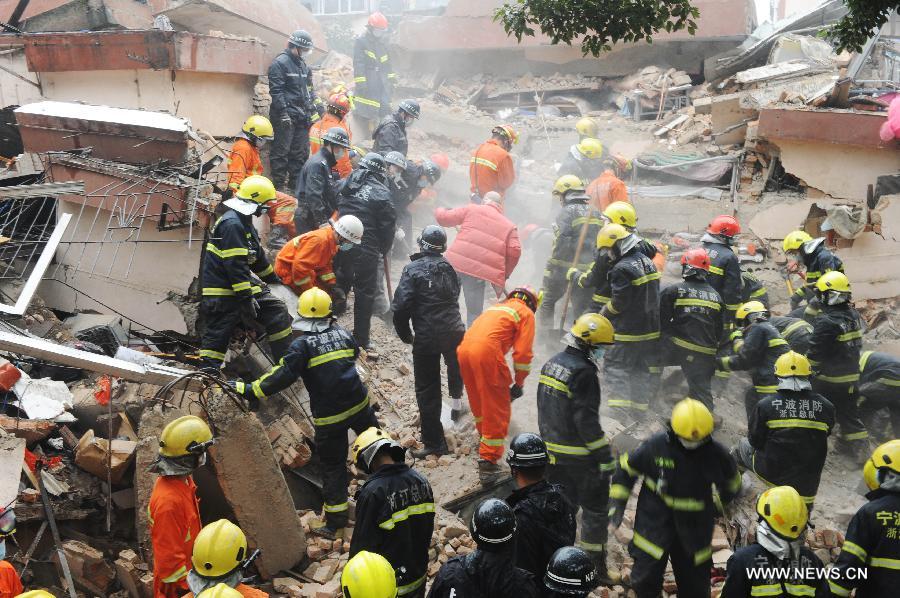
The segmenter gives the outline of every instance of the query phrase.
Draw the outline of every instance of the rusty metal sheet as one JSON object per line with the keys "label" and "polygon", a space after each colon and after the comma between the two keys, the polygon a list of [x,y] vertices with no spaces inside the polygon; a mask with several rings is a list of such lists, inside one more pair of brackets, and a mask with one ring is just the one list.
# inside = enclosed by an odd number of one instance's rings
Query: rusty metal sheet
{"label": "rusty metal sheet", "polygon": [[859,112],[850,110],[826,110],[783,108],[765,108],[760,111],[758,134],[761,138],[774,139],[782,139],[843,145],[894,149],[898,147],[896,141],[882,142],[879,135],[879,130],[886,118],[886,113]]}

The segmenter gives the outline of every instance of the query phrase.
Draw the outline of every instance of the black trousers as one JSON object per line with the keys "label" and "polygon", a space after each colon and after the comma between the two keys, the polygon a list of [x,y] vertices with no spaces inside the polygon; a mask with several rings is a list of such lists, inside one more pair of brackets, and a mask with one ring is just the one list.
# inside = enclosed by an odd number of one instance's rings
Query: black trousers
{"label": "black trousers", "polygon": [[462,290],[466,306],[466,319],[467,327],[470,327],[474,321],[482,312],[484,308],[484,304],[485,288],[487,284],[485,280],[477,278],[464,274],[460,274]]}
{"label": "black trousers", "polygon": [[658,356],[658,343],[653,341],[642,342],[619,342],[606,352],[604,360],[604,394],[609,397],[607,403],[618,420],[625,424],[643,420],[651,406],[655,406],[660,380],[660,370]]}
{"label": "black trousers", "polygon": [[[241,302],[248,300],[235,297],[211,297],[202,299],[201,305],[204,327],[202,334],[200,355],[205,366],[219,369],[224,361],[227,349],[236,328],[241,324],[240,309]],[[285,355],[292,340],[291,318],[283,302],[275,297],[267,289],[255,298],[259,305],[257,320],[266,330],[268,343],[275,363]]]}
{"label": "black trousers", "polygon": [[271,146],[270,154],[271,179],[277,189],[286,188],[293,192],[300,171],[309,157],[309,121],[304,117],[294,118],[289,122],[283,121],[280,113],[273,112],[270,116],[274,131],[274,139]]}
{"label": "black trousers", "polygon": [[442,403],[441,373],[441,358],[446,363],[449,395],[453,398],[461,398],[463,385],[456,353],[456,349],[463,337],[464,332],[453,332],[443,335],[444,339],[439,345],[431,344],[427,346],[413,346],[413,363],[416,398],[420,415],[421,435],[422,441],[426,448],[446,448],[446,442],[440,419]]}
{"label": "black trousers", "polygon": [[888,409],[891,427],[885,440],[892,438],[900,438],[900,389],[880,382],[872,382],[861,385],[859,391],[860,396],[859,413],[864,422],[871,431],[879,429],[878,413],[883,409]]}
{"label": "black trousers", "polygon": [[346,294],[353,290],[354,296],[354,337],[360,346],[365,347],[369,345],[370,337],[371,320],[377,287],[378,265],[381,260],[381,254],[377,251],[364,245],[352,249],[346,264],[346,270],[342,284]]}
{"label": "black trousers", "polygon": [[589,552],[602,552],[606,550],[608,527],[609,476],[600,474],[595,465],[586,460],[582,462],[553,463],[549,466],[547,472],[548,481],[562,486],[564,494],[576,508],[580,507],[582,511],[580,540],[575,545]]}
{"label": "black trousers", "polygon": [[[558,322],[555,316],[555,309],[560,300],[565,298],[566,291],[569,283],[565,278],[565,273],[560,273],[549,276],[544,276],[542,283],[542,287],[545,292],[538,316],[539,329],[546,330],[554,328]],[[567,311],[566,322],[563,322],[563,328],[567,329],[576,318],[586,311],[591,301],[592,292],[573,283],[570,299],[570,305]],[[560,318],[562,314],[562,308],[560,304]]]}
{"label": "black trousers", "polygon": [[668,552],[664,551],[660,557],[656,558],[638,547],[632,542],[629,546],[629,551],[634,560],[631,576],[632,587],[638,598],[658,598],[661,594],[662,586],[667,563],[670,558],[678,590],[678,598],[710,598],[710,578],[711,558],[695,565],[694,555],[689,554],[676,539]]}
{"label": "black trousers", "polygon": [[716,367],[716,355],[708,355],[694,351],[675,345],[670,338],[666,337],[661,342],[663,349],[662,354],[664,361],[663,365],[671,366],[676,365],[680,367],[687,381],[689,397],[702,402],[710,411],[714,411],[714,403],[712,391],[712,380]]}
{"label": "black trousers", "polygon": [[837,383],[825,381],[818,377],[813,377],[812,384],[813,390],[832,402],[836,410],[836,420],[840,427],[840,439],[849,442],[867,442],[868,433],[859,415],[859,392],[858,381],[844,382]]}

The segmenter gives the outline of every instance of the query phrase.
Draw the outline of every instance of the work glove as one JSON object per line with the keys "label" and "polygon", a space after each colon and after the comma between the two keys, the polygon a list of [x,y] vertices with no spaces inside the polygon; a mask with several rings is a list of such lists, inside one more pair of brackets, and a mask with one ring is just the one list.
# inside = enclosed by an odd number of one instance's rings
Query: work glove
{"label": "work glove", "polygon": [[731,371],[728,365],[729,357],[725,357],[717,357],[716,364],[717,370],[722,371]]}
{"label": "work glove", "polygon": [[258,335],[264,333],[264,329],[258,321],[259,304],[257,299],[249,298],[240,304],[240,319],[243,326],[248,333],[252,333]]}
{"label": "work glove", "polygon": [[510,388],[510,392],[511,402],[523,396],[523,390],[521,386],[517,384],[513,384]]}
{"label": "work glove", "polygon": [[291,118],[288,114],[283,114],[280,120],[280,121],[283,125],[288,126],[292,126],[293,122]]}
{"label": "work glove", "polygon": [[253,392],[251,386],[240,380],[233,380],[228,382],[229,385],[237,391],[248,404],[248,407],[251,412],[257,412],[260,407],[260,402]]}
{"label": "work glove", "polygon": [[799,307],[804,298],[804,295],[800,293],[795,293],[790,297],[790,301],[791,311]]}
{"label": "work glove", "polygon": [[581,279],[580,278],[582,274],[578,268],[574,267],[570,267],[566,274],[566,280],[569,282],[573,282],[573,280]]}
{"label": "work glove", "polygon": [[346,311],[347,305],[347,299],[345,291],[338,287],[333,287],[330,292],[332,300],[332,314],[337,317],[341,315]]}

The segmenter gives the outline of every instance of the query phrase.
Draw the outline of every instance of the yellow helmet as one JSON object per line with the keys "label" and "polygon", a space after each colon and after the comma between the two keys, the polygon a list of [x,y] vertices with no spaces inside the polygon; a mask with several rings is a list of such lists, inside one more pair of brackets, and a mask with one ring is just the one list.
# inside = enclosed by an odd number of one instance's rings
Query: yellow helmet
{"label": "yellow helmet", "polygon": [[633,234],[620,224],[614,223],[608,223],[597,233],[596,245],[598,249],[603,248],[612,248],[617,242]]}
{"label": "yellow helmet", "polygon": [[270,179],[260,175],[252,175],[245,178],[242,182],[236,194],[238,198],[254,202],[258,204],[263,204],[276,199],[276,190]]}
{"label": "yellow helmet", "polygon": [[591,160],[599,160],[603,154],[603,144],[598,140],[592,137],[588,137],[581,140],[576,146],[578,150],[582,155]]}
{"label": "yellow helmet", "polygon": [[386,447],[390,450],[395,461],[402,462],[405,457],[405,450],[385,432],[379,428],[375,427],[370,427],[361,433],[355,440],[351,446],[351,454],[352,462],[365,471],[370,473],[370,466],[375,456],[381,448]]}
{"label": "yellow helmet", "polygon": [[792,377],[806,377],[811,376],[812,372],[810,363],[806,356],[793,351],[790,351],[779,356],[775,363],[775,372],[776,376],[781,378]]}
{"label": "yellow helmet", "polygon": [[558,178],[553,187],[553,195],[565,195],[566,192],[574,190],[584,192],[585,188],[585,184],[577,175],[567,174]]}
{"label": "yellow helmet", "polygon": [[341,575],[341,584],[344,598],[395,598],[397,594],[396,575],[394,569],[384,556],[368,551],[360,551],[346,563]]}
{"label": "yellow helmet", "polygon": [[317,287],[313,287],[303,292],[298,299],[298,311],[299,315],[305,318],[324,318],[330,316],[332,312],[332,300],[327,292]]}
{"label": "yellow helmet", "polygon": [[603,344],[612,344],[614,340],[614,330],[612,325],[606,317],[598,313],[586,313],[577,318],[570,331],[574,337],[592,346]]}
{"label": "yellow helmet", "polygon": [[783,240],[783,251],[785,252],[796,251],[805,243],[813,239],[806,231],[796,230],[789,233]]}
{"label": "yellow helmet", "polygon": [[877,479],[877,472],[871,458],[866,460],[863,469],[863,475],[865,483],[870,490],[876,490],[880,485]]}
{"label": "yellow helmet", "polygon": [[761,301],[750,301],[741,305],[737,310],[735,316],[736,321],[745,319],[748,315],[758,313],[766,313],[769,311]]}
{"label": "yellow helmet", "polygon": [[610,222],[622,225],[627,228],[632,229],[636,227],[637,220],[637,216],[635,208],[631,203],[622,201],[611,202],[603,212],[603,216]]}
{"label": "yellow helmet", "polygon": [[[881,445],[874,450],[864,469],[864,477],[869,488],[874,490],[880,485],[877,474],[878,470],[885,468],[894,472],[900,474],[900,439],[896,439],[887,442]],[[871,480],[866,475],[866,468],[871,461]]]}
{"label": "yellow helmet", "polygon": [[39,589],[25,592],[16,596],[15,598],[56,598],[53,594],[45,590]]}
{"label": "yellow helmet", "polygon": [[844,273],[837,271],[829,271],[819,277],[816,283],[816,288],[821,292],[825,292],[829,290],[846,293],[851,293],[851,287],[848,277]]}
{"label": "yellow helmet", "polygon": [[699,441],[707,438],[712,434],[714,427],[714,422],[712,414],[704,404],[694,399],[686,398],[677,403],[673,409],[671,416],[671,426],[676,435],[687,441]]}
{"label": "yellow helmet", "polygon": [[274,132],[273,127],[269,119],[260,115],[251,115],[245,122],[242,128],[243,132],[262,139],[271,140],[274,138]]}
{"label": "yellow helmet", "polygon": [[576,129],[581,138],[587,137],[592,138],[596,138],[599,132],[599,128],[596,122],[590,118],[585,117],[578,120],[576,124]]}
{"label": "yellow helmet", "polygon": [[788,540],[796,540],[805,530],[808,520],[808,509],[800,494],[791,486],[779,486],[770,488],[761,494],[757,502],[757,512],[768,524],[770,528],[782,537]]}
{"label": "yellow helmet", "polygon": [[159,455],[166,457],[179,457],[193,453],[192,448],[212,440],[212,433],[207,423],[197,416],[189,415],[177,418],[165,426],[159,438]]}
{"label": "yellow helmet", "polygon": [[223,576],[235,570],[247,556],[247,540],[245,535],[239,527],[226,519],[220,519],[202,528],[196,538],[191,559],[194,571],[204,577],[214,578]]}
{"label": "yellow helmet", "polygon": [[243,598],[243,595],[237,590],[224,583],[220,583],[197,594],[197,598]]}

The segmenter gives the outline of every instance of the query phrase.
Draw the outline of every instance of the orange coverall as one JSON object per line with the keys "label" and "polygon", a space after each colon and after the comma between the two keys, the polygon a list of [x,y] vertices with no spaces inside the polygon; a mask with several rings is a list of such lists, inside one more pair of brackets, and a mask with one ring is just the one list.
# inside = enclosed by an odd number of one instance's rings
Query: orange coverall
{"label": "orange coverall", "polygon": [[195,539],[201,528],[198,500],[196,496],[196,486],[191,476],[160,476],[155,482],[148,508],[150,532],[154,558],[154,598],[177,598],[189,591],[186,580],[188,572],[192,566],[191,557]]}
{"label": "orange coverall", "polygon": [[[310,148],[310,156],[319,151],[322,144],[322,137],[331,127],[339,127],[345,130],[352,143],[352,135],[348,124],[345,120],[339,120],[336,115],[326,112],[325,116],[312,125],[309,132]],[[349,153],[337,161],[335,168],[339,174],[341,179],[345,178],[353,171]]]}
{"label": "orange coverall", "polygon": [[315,286],[329,292],[336,282],[332,262],[338,250],[333,228],[329,226],[314,230],[293,238],[279,252],[275,260],[274,271],[283,283],[299,294]]}
{"label": "orange coverall", "polygon": [[294,217],[297,205],[297,199],[282,192],[276,192],[276,200],[270,204],[269,214],[271,225],[283,227],[290,238],[297,234],[294,221]]}
{"label": "orange coverall", "polygon": [[477,429],[481,435],[479,450],[480,458],[495,463],[502,457],[511,413],[510,386],[514,383],[505,358],[507,353],[512,347],[513,355],[514,382],[521,386],[530,372],[535,325],[534,313],[522,300],[514,298],[504,301],[485,310],[466,332],[457,352],[460,369]]}
{"label": "orange coverall", "polygon": [[236,192],[243,181],[247,176],[254,175],[261,175],[263,172],[263,167],[258,149],[249,141],[243,138],[239,138],[233,145],[229,155],[227,168],[229,174],[228,185],[231,190]]}
{"label": "orange coverall", "polygon": [[13,598],[23,592],[23,586],[19,576],[12,564],[4,560],[0,560],[0,598]]}
{"label": "orange coverall", "polygon": [[[234,589],[238,591],[244,598],[267,598],[269,594],[241,583],[237,585]],[[195,594],[189,593],[183,596],[183,598],[193,598]]]}
{"label": "orange coverall", "polygon": [[469,174],[470,178],[470,191],[478,194],[482,197],[490,191],[497,191],[502,197],[505,192],[515,181],[515,173],[513,161],[508,152],[495,139],[491,139],[477,147],[470,160]]}
{"label": "orange coverall", "polygon": [[601,212],[607,208],[611,203],[618,201],[629,202],[628,194],[626,186],[624,182],[615,176],[613,170],[607,170],[591,182],[586,189],[586,193],[590,196],[591,200],[590,204],[597,210]]}

